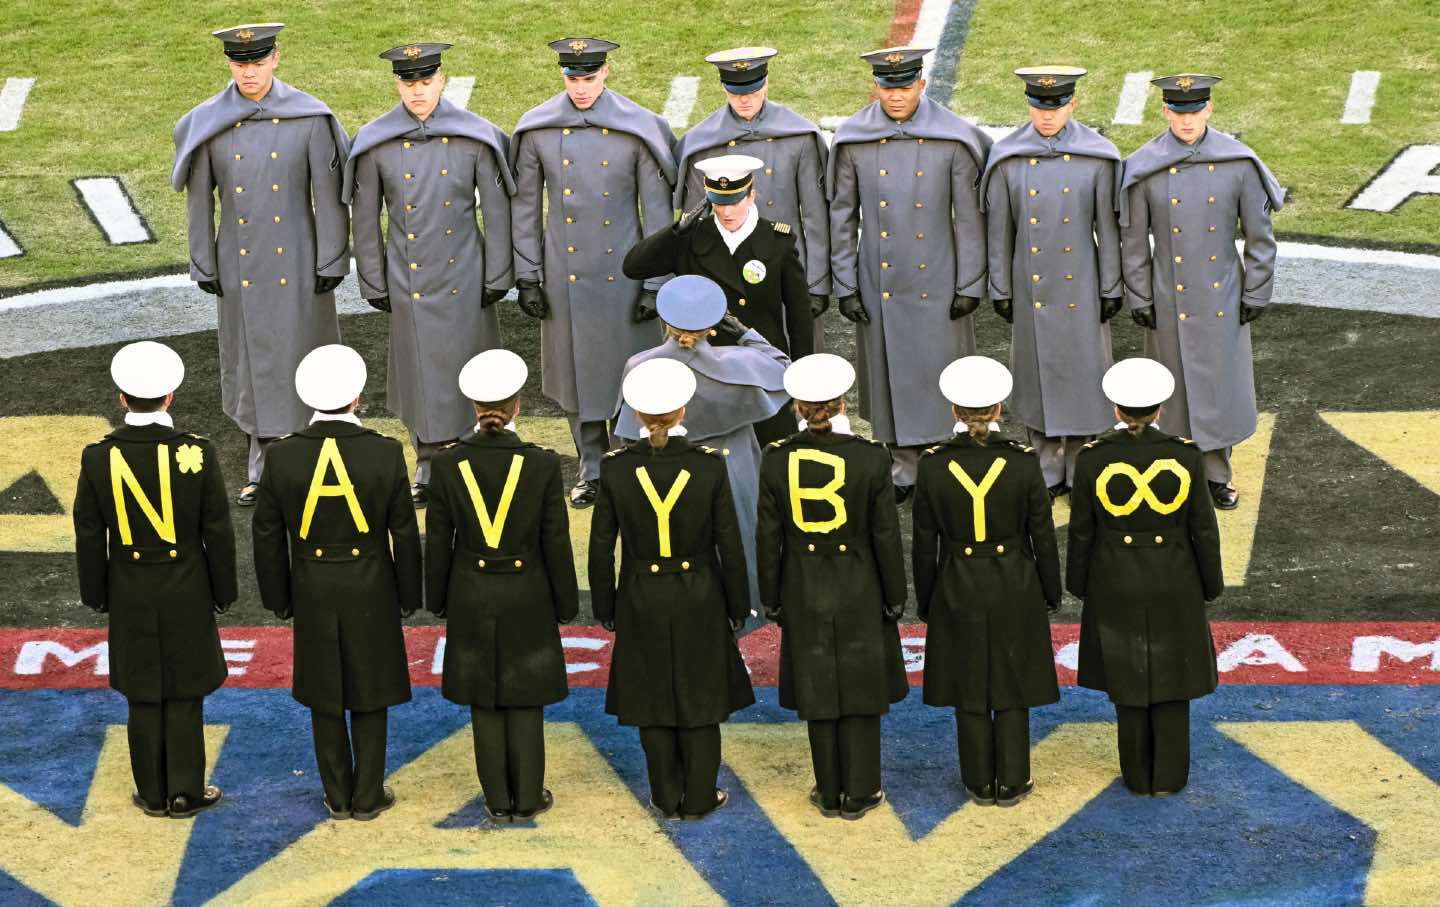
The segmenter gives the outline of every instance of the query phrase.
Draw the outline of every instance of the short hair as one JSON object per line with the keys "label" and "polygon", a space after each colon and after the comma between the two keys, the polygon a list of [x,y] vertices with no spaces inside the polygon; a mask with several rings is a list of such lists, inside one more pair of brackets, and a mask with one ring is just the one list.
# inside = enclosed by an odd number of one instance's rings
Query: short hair
{"label": "short hair", "polygon": [[169,395],[158,397],[143,397],[133,396],[122,392],[121,395],[130,411],[138,413],[150,413],[160,410]]}

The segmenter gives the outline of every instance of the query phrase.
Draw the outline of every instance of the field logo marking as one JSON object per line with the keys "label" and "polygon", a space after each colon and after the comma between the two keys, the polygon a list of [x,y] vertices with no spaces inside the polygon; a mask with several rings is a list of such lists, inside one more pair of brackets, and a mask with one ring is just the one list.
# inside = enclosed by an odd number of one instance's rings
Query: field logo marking
{"label": "field logo marking", "polygon": [[6,79],[2,89],[0,87],[0,132],[17,131],[27,98],[36,81],[34,78],[18,78],[12,77]]}
{"label": "field logo marking", "polygon": [[119,180],[113,177],[92,177],[73,180],[72,184],[80,198],[81,203],[111,245],[123,245],[156,242],[155,238],[136,208],[133,201]]}
{"label": "field logo marking", "polygon": [[1440,175],[1435,174],[1440,167],[1440,144],[1415,144],[1403,149],[1365,186],[1344,206],[1349,209],[1391,213],[1416,195],[1440,195]]}
{"label": "field logo marking", "polygon": [[1434,494],[1440,495],[1440,410],[1401,412],[1319,412],[1320,418],[1347,439],[1413,480]]}
{"label": "field logo marking", "polygon": [[74,490],[78,485],[81,454],[86,445],[99,440],[112,430],[107,419],[91,416],[21,416],[0,418],[0,492],[33,472],[39,475],[61,507],[61,514],[0,514],[0,538],[6,551],[63,553],[74,551],[74,534],[71,513]]}

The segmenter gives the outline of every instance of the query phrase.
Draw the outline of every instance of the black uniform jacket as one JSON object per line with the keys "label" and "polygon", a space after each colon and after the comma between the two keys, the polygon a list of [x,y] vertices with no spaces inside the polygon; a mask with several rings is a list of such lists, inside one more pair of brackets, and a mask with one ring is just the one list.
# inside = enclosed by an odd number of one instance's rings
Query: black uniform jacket
{"label": "black uniform jacket", "polygon": [[923,700],[929,705],[954,707],[971,712],[1032,707],[1055,702],[1059,697],[1046,603],[1059,604],[1062,594],[1060,564],[1049,495],[1034,450],[992,432],[983,446],[965,433],[926,450],[920,459],[913,516],[913,571],[920,618],[928,622]]}
{"label": "black uniform jacket", "polygon": [[376,710],[410,700],[409,675],[400,614],[420,607],[422,594],[421,547],[401,443],[350,422],[322,421],[274,442],[269,448],[252,525],[257,578],[264,606],[282,616],[294,615],[294,696],[300,703],[323,713]]}
{"label": "black uniform jacket", "polygon": [[1192,442],[1147,427],[1138,438],[1123,430],[1108,432],[1086,445],[1077,459],[1067,557],[1067,588],[1083,601],[1078,684],[1107,693],[1119,705],[1136,706],[1195,698],[1213,692],[1217,683],[1216,655],[1204,606],[1223,592],[1219,531],[1198,448]]}
{"label": "black uniform jacket", "polygon": [[[749,616],[749,590],[746,565],[723,453],[715,449],[693,445],[681,437],[671,437],[664,448],[652,448],[646,439],[610,453],[602,460],[600,491],[592,521],[588,570],[595,618],[614,624],[616,637],[605,709],[623,724],[638,726],[697,727],[718,723],[755,700],[730,624]],[[622,551],[617,585],[614,550],[618,535]]]}
{"label": "black uniform jacket", "polygon": [[760,594],[767,611],[781,610],[780,704],[807,720],[828,720],[846,716],[883,714],[909,691],[896,622],[885,619],[885,608],[902,609],[908,595],[889,451],[877,442],[842,433],[811,433],[807,431],[770,444],[762,455],[757,547]]}
{"label": "black uniform jacket", "polygon": [[[752,233],[731,253],[722,239],[714,217],[706,217],[681,236],[672,226],[658,230],[631,248],[624,259],[624,273],[633,280],[672,274],[698,274],[712,279],[724,289],[730,313],[757,331],[774,346],[789,354],[792,361],[815,351],[808,285],[796,248],[796,240],[789,225],[779,224],[760,218]],[[763,266],[763,277],[752,283],[744,274],[746,264],[753,261]]]}
{"label": "black uniform jacket", "polygon": [[231,604],[237,597],[235,544],[224,483],[211,441],[164,425],[122,426],[84,450],[73,512],[80,591],[84,605],[109,612],[110,685],[133,701],[202,697],[218,688],[228,675],[212,606]]}
{"label": "black uniform jacket", "polygon": [[540,706],[560,701],[567,695],[566,671],[558,625],[573,619],[578,611],[578,591],[558,454],[521,440],[513,431],[472,433],[435,455],[428,492],[426,548],[427,608],[448,619],[441,693],[454,702],[487,708]]}

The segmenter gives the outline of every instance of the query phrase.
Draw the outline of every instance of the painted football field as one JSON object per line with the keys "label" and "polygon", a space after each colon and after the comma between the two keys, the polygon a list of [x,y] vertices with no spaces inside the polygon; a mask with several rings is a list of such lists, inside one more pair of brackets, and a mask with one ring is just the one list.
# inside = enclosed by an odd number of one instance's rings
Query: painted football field
{"label": "painted football field", "polygon": [[[843,904],[1440,904],[1440,230],[1440,9],[1433,0],[1220,3],[828,0],[651,4],[622,0],[583,8],[517,0],[417,8],[325,0],[240,10],[230,3],[16,2],[0,13],[0,500],[0,904]],[[406,40],[447,40],[451,97],[509,130],[523,111],[559,88],[547,40],[584,32],[619,41],[611,86],[685,127],[723,102],[704,52],[740,43],[778,46],[771,96],[828,127],[866,103],[870,80],[856,54],[888,44],[933,43],[929,95],[998,133],[1025,117],[1013,67],[1050,61],[1087,66],[1078,115],[1130,152],[1164,127],[1147,75],[1194,69],[1222,74],[1213,124],[1257,148],[1286,189],[1274,308],[1254,329],[1261,430],[1236,451],[1242,508],[1221,515],[1227,592],[1212,608],[1223,686],[1194,706],[1192,783],[1178,798],[1133,798],[1118,782],[1112,709],[1103,696],[1073,687],[1079,603],[1068,598],[1053,628],[1062,703],[1032,713],[1036,794],[1014,809],[977,807],[961,797],[950,713],[923,706],[916,690],[885,719],[885,806],[861,822],[822,819],[804,799],[811,783],[804,728],[775,703],[775,628],[765,626],[740,641],[760,700],[724,728],[726,809],[703,823],[667,823],[650,816],[639,740],[602,711],[611,640],[587,615],[564,633],[572,697],[547,712],[548,780],[558,806],[531,825],[493,826],[479,805],[466,713],[438,695],[444,626],[420,614],[406,630],[416,701],[391,711],[389,772],[400,806],[372,824],[326,821],[304,711],[289,697],[289,631],[260,607],[249,559],[249,511],[234,510],[242,564],[241,599],[221,623],[230,680],[206,708],[212,781],[226,788],[226,803],[192,822],[146,819],[131,807],[123,699],[110,690],[103,620],[78,604],[69,514],[80,450],[118,421],[106,366],[121,342],[164,335],[188,363],[176,422],[215,439],[231,486],[243,473],[244,439],[220,412],[213,306],[185,277],[184,197],[169,190],[170,127],[183,112],[224,85],[225,69],[208,31],[244,18],[285,21],[280,76],[328,101],[351,132],[395,103],[381,49]],[[362,305],[350,279],[340,289],[342,337],[366,356],[371,378],[361,417],[398,438],[404,430],[384,406],[386,320]],[[526,436],[569,453],[563,418],[531,381],[520,426]],[[538,331],[507,302],[501,320],[507,344],[537,362]],[[912,685],[922,677],[925,632],[910,606],[902,632]],[[978,324],[982,352],[1008,357],[1007,326],[983,312]],[[1117,357],[1139,351],[1140,331],[1125,320],[1114,329]],[[852,331],[831,313],[827,348],[852,351]],[[583,561],[590,514],[571,511],[577,558]]]}

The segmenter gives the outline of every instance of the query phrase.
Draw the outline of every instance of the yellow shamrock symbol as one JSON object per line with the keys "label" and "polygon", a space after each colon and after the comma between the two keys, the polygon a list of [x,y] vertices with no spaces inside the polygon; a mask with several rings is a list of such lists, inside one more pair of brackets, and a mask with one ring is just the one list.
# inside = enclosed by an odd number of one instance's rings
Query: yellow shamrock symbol
{"label": "yellow shamrock symbol", "polygon": [[183,444],[176,450],[176,462],[180,473],[197,473],[201,471],[203,464],[203,449],[195,445]]}

